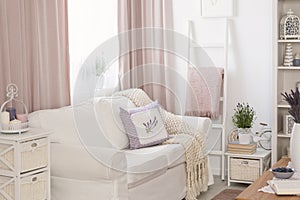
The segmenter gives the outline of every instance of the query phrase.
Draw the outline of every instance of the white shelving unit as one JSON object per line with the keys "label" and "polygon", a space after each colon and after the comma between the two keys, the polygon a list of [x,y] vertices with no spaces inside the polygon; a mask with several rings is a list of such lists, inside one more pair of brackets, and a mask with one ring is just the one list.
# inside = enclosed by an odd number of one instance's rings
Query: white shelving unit
{"label": "white shelving unit", "polygon": [[287,155],[287,148],[289,145],[290,135],[283,133],[283,124],[284,116],[288,114],[288,110],[289,106],[286,102],[284,102],[280,92],[288,92],[292,89],[294,90],[296,86],[296,82],[300,81],[300,66],[293,66],[287,67],[283,66],[283,61],[286,43],[291,43],[293,47],[293,54],[300,53],[300,40],[298,39],[283,40],[279,38],[279,26],[281,17],[287,13],[288,9],[292,9],[294,13],[298,16],[300,16],[300,1],[296,0],[275,0],[272,7],[273,11],[273,29],[272,40],[273,50],[272,54],[273,60],[273,93],[273,118],[272,131],[273,135],[272,140],[272,164],[276,163],[281,157]]}
{"label": "white shelving unit", "polygon": [[[188,55],[190,59],[190,48],[194,48],[213,49],[211,48],[217,49],[222,51],[223,57],[223,64],[219,67],[223,67],[224,71],[223,86],[222,95],[220,99],[220,115],[218,119],[213,121],[212,130],[219,130],[220,138],[220,149],[214,149],[208,154],[215,156],[220,156],[221,160],[221,176],[222,180],[225,180],[225,163],[226,141],[226,131],[227,103],[227,78],[228,52],[228,45],[229,19],[225,18],[215,18],[211,19],[207,18],[205,20],[217,21],[222,23],[224,29],[224,33],[222,33],[224,38],[223,42],[209,43],[195,45],[195,44],[190,42]],[[192,21],[188,21],[188,36],[194,41],[192,31],[193,23]],[[210,132],[209,135],[213,135]],[[215,137],[218,138],[218,136]]]}

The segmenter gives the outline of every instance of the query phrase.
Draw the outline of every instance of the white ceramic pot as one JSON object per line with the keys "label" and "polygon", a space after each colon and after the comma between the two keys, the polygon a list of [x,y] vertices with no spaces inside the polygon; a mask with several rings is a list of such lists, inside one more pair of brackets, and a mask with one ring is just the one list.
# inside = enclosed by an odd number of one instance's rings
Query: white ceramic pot
{"label": "white ceramic pot", "polygon": [[249,128],[238,128],[239,143],[242,144],[249,144],[251,143],[253,139],[252,140],[251,129]]}
{"label": "white ceramic pot", "polygon": [[290,142],[290,148],[291,160],[294,167],[296,171],[300,172],[300,123],[294,123],[294,124],[291,135]]}

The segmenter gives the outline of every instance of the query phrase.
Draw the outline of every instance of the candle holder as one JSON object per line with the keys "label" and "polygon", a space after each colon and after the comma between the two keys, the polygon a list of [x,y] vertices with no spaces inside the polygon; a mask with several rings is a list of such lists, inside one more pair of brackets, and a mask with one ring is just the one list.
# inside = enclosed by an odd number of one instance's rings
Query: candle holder
{"label": "candle holder", "polygon": [[300,21],[298,16],[294,14],[292,10],[290,9],[289,9],[286,15],[283,16],[280,21],[280,39],[299,39],[300,37]]}

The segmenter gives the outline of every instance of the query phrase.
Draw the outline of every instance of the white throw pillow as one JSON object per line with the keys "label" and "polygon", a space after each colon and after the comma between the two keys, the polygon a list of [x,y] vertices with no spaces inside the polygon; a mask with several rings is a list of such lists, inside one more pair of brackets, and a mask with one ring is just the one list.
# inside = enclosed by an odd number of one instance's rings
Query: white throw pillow
{"label": "white throw pillow", "polygon": [[126,109],[133,108],[137,107],[127,98],[122,96],[116,96],[114,97],[102,97],[94,99],[94,104],[95,112],[99,127],[102,133],[115,148],[120,149],[125,149],[129,147],[129,140],[124,128],[124,127],[120,118],[120,108]]}

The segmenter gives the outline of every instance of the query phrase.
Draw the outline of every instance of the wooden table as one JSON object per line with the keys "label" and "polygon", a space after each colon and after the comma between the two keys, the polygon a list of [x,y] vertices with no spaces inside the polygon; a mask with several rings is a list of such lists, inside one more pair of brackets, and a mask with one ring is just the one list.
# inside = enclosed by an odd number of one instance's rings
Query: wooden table
{"label": "wooden table", "polygon": [[[267,172],[264,172],[262,176],[261,176],[254,182],[241,193],[236,198],[236,200],[300,200],[300,196],[278,196],[274,194],[271,194],[262,192],[258,192],[258,189],[262,188],[263,186],[267,186],[267,181],[272,179],[273,177],[273,173],[269,171],[265,171]],[[272,168],[281,167],[286,167],[290,159],[286,158],[282,158],[282,159],[272,166]]]}

